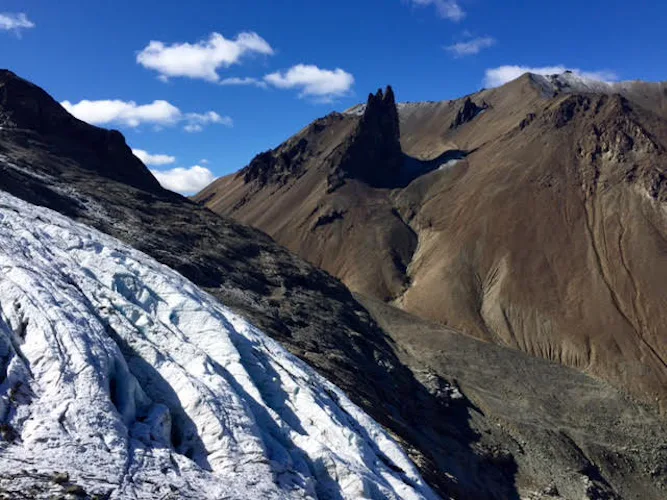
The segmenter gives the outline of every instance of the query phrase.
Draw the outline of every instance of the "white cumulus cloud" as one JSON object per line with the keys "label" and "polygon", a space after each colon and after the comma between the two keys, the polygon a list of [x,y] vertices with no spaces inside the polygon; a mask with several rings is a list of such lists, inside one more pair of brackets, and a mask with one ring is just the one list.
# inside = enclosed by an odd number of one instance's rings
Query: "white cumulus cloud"
{"label": "white cumulus cloud", "polygon": [[133,128],[145,123],[161,125],[173,125],[181,119],[182,113],[177,107],[164,100],[156,100],[149,104],[139,105],[132,101],[112,100],[82,100],[75,104],[65,100],[61,104],[69,113],[82,120],[95,125],[118,124]]}
{"label": "white cumulus cloud", "polygon": [[493,37],[488,36],[472,38],[471,40],[456,43],[446,47],[446,50],[453,54],[456,57],[463,57],[477,54],[484,49],[495,45],[496,41]]}
{"label": "white cumulus cloud", "polygon": [[13,31],[18,34],[23,29],[35,28],[35,24],[31,21],[29,19],[25,13],[0,13],[0,30],[9,31]]}
{"label": "white cumulus cloud", "polygon": [[184,113],[177,107],[167,101],[161,100],[156,100],[149,104],[138,105],[135,101],[110,100],[83,100],[75,104],[69,101],[64,101],[60,104],[70,113],[80,119],[94,125],[117,125],[135,128],[143,124],[150,124],[158,126],[171,126],[184,122],[184,128],[188,131],[202,131],[205,125],[219,124],[231,127],[234,123],[229,116],[222,116],[213,111],[202,113]]}
{"label": "white cumulus cloud", "polygon": [[162,154],[151,154],[144,150],[138,149],[132,149],[133,154],[142,161],[145,165],[150,166],[160,166],[164,165],[173,164],[177,159],[173,156]]}
{"label": "white cumulus cloud", "polygon": [[207,168],[197,165],[187,168],[179,167],[167,170],[151,170],[152,173],[164,188],[183,194],[188,195],[198,192],[212,182],[215,178],[214,174]]}
{"label": "white cumulus cloud", "polygon": [[536,74],[545,75],[560,74],[568,70],[575,74],[584,78],[606,82],[612,82],[617,80],[618,76],[613,72],[604,70],[598,71],[586,71],[574,68],[569,68],[563,65],[559,65],[539,67],[532,67],[517,65],[505,65],[495,68],[490,68],[485,71],[484,84],[487,87],[497,87],[515,79],[527,72]]}
{"label": "white cumulus cloud", "polygon": [[419,6],[434,6],[438,14],[443,18],[456,22],[460,21],[466,16],[465,12],[456,0],[411,0],[414,5]]}
{"label": "white cumulus cloud", "polygon": [[269,74],[264,77],[265,82],[278,88],[285,89],[300,89],[300,97],[313,97],[326,100],[346,94],[351,88],[354,83],[354,77],[349,73],[339,68],[334,70],[322,69],[314,65],[308,65],[300,64],[290,68],[284,72],[277,72]]}
{"label": "white cumulus cloud", "polygon": [[189,43],[176,43],[168,45],[160,41],[152,41],[136,55],[136,62],[145,67],[158,72],[161,79],[165,80],[171,77],[187,77],[195,79],[202,79],[214,82],[219,81],[218,68],[225,68],[238,63],[245,55],[252,54],[272,55],[274,51],[268,42],[256,33],[252,32],[244,32],[237,35],[235,39],[227,39],[219,33],[212,33],[209,38],[193,44]]}

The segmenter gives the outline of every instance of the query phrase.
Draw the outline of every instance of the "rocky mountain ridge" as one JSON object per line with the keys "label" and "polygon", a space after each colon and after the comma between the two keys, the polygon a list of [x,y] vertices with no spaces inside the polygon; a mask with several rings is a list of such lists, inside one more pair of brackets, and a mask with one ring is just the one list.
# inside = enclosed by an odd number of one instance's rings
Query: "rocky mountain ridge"
{"label": "rocky mountain ridge", "polygon": [[[665,84],[593,82],[570,73],[546,77],[528,74],[502,87],[482,91],[458,100],[397,106],[402,150],[417,174],[405,184],[381,187],[360,179],[349,179],[335,191],[324,188],[323,158],[317,151],[346,146],[349,135],[368,108],[356,106],[345,115],[351,126],[321,132],[326,139],[315,148],[301,175],[270,191],[239,183],[233,175],[216,181],[199,195],[211,209],[263,229],[294,252],[342,279],[355,292],[385,300],[423,318],[457,328],[473,336],[586,371],[664,409],[667,398],[667,371],[664,333],[667,329],[667,317],[662,313],[667,297],[658,280],[664,279],[664,192],[666,169],[667,117],[664,113]],[[365,169],[383,173],[385,164],[369,161]]]}
{"label": "rocky mountain ridge", "polygon": [[[22,135],[25,145],[29,144],[31,132],[47,137],[53,137],[58,145],[61,154],[75,160],[96,173],[150,192],[161,191],[159,184],[149,171],[138,159],[134,158],[121,133],[92,126],[73,117],[57,102],[40,88],[5,69],[0,69],[0,129],[11,130],[16,138]],[[82,149],[81,144],[87,145]]]}

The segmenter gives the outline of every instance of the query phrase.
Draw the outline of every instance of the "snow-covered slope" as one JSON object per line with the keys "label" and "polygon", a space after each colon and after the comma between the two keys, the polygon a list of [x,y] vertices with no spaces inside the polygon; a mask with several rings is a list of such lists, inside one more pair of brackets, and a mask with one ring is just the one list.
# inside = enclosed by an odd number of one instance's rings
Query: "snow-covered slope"
{"label": "snow-covered slope", "polygon": [[667,86],[667,82],[644,82],[640,80],[612,82],[597,80],[569,71],[558,74],[546,75],[530,74],[532,81],[540,87],[548,98],[557,93],[587,93],[610,94],[617,93],[630,98],[636,102],[644,105],[653,111],[657,108],[664,107]]}
{"label": "snow-covered slope", "polygon": [[[425,101],[423,102],[411,102],[397,103],[396,105],[399,115],[412,112],[418,110],[432,108],[440,103],[433,101]],[[367,105],[365,104],[358,104],[344,111],[343,114],[347,115],[362,116],[364,113]]]}
{"label": "snow-covered slope", "polygon": [[0,492],[15,491],[40,499],[66,486],[79,485],[90,494],[110,493],[112,498],[434,498],[433,494],[402,450],[380,427],[331,384],[262,333],[175,272],[114,239],[44,208],[37,208],[0,191]]}

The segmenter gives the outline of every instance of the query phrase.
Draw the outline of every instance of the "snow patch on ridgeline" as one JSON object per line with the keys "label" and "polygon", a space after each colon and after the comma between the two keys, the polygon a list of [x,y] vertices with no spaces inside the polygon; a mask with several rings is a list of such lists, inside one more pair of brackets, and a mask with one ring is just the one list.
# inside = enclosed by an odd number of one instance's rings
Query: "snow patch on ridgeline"
{"label": "snow patch on ridgeline", "polygon": [[[440,102],[427,101],[422,102],[413,102],[397,103],[396,105],[399,115],[412,112],[423,109],[428,109],[438,105]],[[366,108],[366,104],[358,104],[344,111],[342,114],[354,116],[363,116]]]}
{"label": "snow patch on ridgeline", "polygon": [[557,93],[600,93],[605,94],[631,92],[647,86],[661,89],[665,87],[665,82],[656,83],[637,81],[626,81],[612,82],[599,80],[584,76],[571,71],[567,71],[559,74],[546,75],[530,74],[532,81],[542,90],[546,97],[551,97]]}
{"label": "snow patch on ridgeline", "polygon": [[613,85],[607,82],[585,77],[572,72],[563,72],[565,73],[548,75],[530,74],[531,78],[542,90],[548,96],[556,92],[564,92],[568,93],[575,92],[585,92],[606,93],[612,91]]}
{"label": "snow patch on ridgeline", "polygon": [[35,478],[67,473],[69,482],[80,485],[90,494],[110,494],[110,498],[436,498],[405,454],[389,436],[338,389],[282,347],[174,271],[114,239],[44,208],[37,208],[0,191],[0,491],[32,491],[35,498],[49,496]]}
{"label": "snow patch on ridgeline", "polygon": [[356,105],[351,107],[344,111],[343,114],[347,115],[358,116],[363,116],[365,112],[366,106],[366,104],[358,104]]}

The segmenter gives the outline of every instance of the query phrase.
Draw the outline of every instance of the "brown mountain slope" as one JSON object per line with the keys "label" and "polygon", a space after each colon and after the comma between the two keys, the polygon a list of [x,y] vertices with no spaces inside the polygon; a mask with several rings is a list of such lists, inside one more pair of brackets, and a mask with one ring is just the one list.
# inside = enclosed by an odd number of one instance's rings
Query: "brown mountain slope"
{"label": "brown mountain slope", "polygon": [[[549,77],[526,75],[498,89],[486,90],[459,101],[399,105],[401,140],[404,155],[402,172],[383,185],[372,184],[331,159],[353,141],[368,114],[379,112],[375,103],[320,120],[301,133],[299,174],[275,182],[269,173],[261,183],[246,176],[256,165],[255,160],[240,173],[217,180],[197,197],[214,210],[263,229],[285,246],[342,279],[352,290],[394,302],[408,312],[446,324],[483,339],[519,349],[602,377],[667,410],[667,290],[667,186],[665,84],[608,84],[580,81],[572,74]],[[368,150],[393,141],[391,127],[386,126],[364,145]],[[294,149],[289,142],[263,156],[288,158]],[[374,164],[375,171],[390,175],[384,164]]]}
{"label": "brown mountain slope", "polygon": [[[606,384],[556,363],[550,363],[515,350],[476,340],[437,324],[424,321],[375,299],[357,296],[396,343],[400,359],[414,370],[427,386],[443,392],[452,391],[452,385],[465,394],[473,410],[468,412],[470,425],[478,434],[476,445],[491,441],[498,452],[490,461],[501,467],[509,450],[517,469],[516,478],[518,490],[524,492],[522,498],[540,499],[557,498],[577,499],[628,498],[664,498],[667,492],[661,484],[662,474],[652,474],[647,486],[641,471],[657,471],[650,463],[664,463],[663,443],[667,442],[667,426],[654,424],[654,409],[631,403],[626,395]],[[542,494],[525,494],[534,488],[534,477],[545,473],[547,487],[537,488]],[[457,410],[454,405],[446,419],[451,421]],[[463,471],[471,464],[458,462]],[[449,380],[451,385],[441,385],[441,380]]]}

